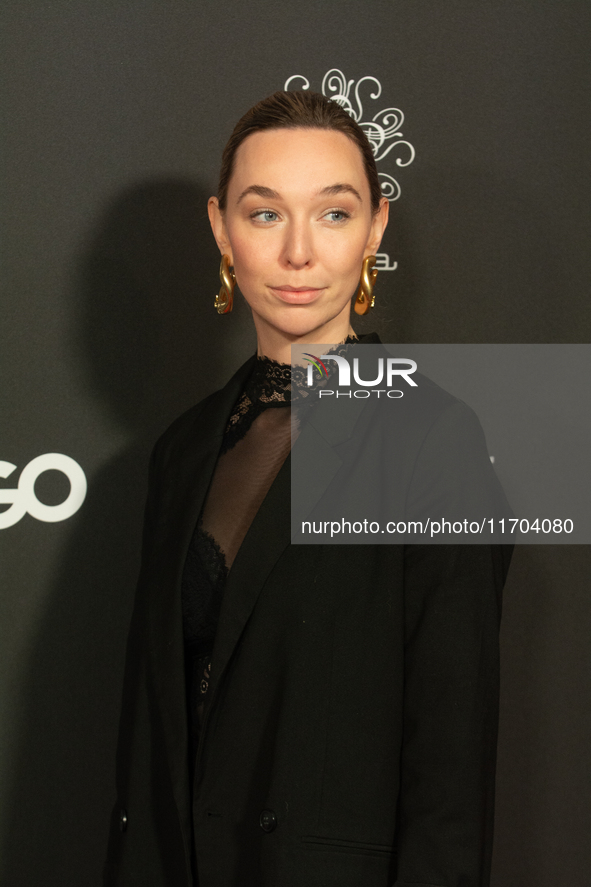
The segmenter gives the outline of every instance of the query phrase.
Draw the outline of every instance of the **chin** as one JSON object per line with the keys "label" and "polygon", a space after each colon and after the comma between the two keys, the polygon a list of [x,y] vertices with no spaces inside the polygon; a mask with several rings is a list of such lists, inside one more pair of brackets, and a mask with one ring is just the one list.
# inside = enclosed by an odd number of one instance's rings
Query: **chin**
{"label": "chin", "polygon": [[[341,324],[347,332],[350,324],[350,309],[343,313],[343,309],[336,315],[320,315],[315,312],[307,311],[302,307],[288,312],[281,312],[282,316],[266,319],[266,322],[287,337],[295,339],[300,339],[314,334],[316,338],[323,327],[332,327],[336,324]],[[332,344],[333,333],[320,342]],[[343,337],[347,335],[346,331]]]}

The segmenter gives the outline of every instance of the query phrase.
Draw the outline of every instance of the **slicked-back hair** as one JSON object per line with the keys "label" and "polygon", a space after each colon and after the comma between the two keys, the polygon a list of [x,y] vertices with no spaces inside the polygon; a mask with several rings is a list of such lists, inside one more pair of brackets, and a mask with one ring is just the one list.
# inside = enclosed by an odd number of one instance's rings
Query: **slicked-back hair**
{"label": "slicked-back hair", "polygon": [[223,151],[218,190],[218,202],[222,212],[226,209],[228,187],[233,171],[237,149],[248,136],[254,133],[267,130],[300,128],[330,130],[344,133],[360,150],[369,187],[373,214],[377,212],[382,194],[372,147],[362,129],[341,105],[319,93],[304,91],[277,91],[250,108],[237,123]]}

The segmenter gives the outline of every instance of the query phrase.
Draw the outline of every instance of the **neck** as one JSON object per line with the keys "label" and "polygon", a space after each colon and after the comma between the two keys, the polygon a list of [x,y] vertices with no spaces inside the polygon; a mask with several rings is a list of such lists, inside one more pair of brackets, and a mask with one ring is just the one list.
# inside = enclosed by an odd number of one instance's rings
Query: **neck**
{"label": "neck", "polygon": [[357,337],[347,317],[345,324],[340,318],[335,318],[341,322],[324,324],[319,328],[301,335],[296,335],[273,328],[267,327],[261,330],[257,324],[257,355],[268,357],[283,364],[290,364],[292,360],[291,345],[340,344],[349,336]]}

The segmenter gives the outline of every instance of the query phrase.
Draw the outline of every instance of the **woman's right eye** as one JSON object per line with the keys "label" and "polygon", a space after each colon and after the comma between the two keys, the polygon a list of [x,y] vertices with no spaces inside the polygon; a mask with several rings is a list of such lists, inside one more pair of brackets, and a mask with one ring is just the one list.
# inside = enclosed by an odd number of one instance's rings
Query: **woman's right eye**
{"label": "woman's right eye", "polygon": [[273,222],[277,221],[278,215],[273,211],[266,210],[262,211],[258,211],[250,215],[253,220],[267,222]]}

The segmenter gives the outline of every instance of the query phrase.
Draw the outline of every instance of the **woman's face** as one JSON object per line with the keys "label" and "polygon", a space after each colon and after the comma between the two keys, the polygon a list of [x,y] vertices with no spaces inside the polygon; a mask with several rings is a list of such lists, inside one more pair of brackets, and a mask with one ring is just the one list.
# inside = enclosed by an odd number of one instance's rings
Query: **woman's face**
{"label": "woman's face", "polygon": [[377,251],[388,218],[388,202],[383,198],[378,214],[372,214],[369,187],[360,150],[348,137],[336,130],[302,129],[265,130],[247,137],[237,150],[233,173],[229,183],[226,210],[221,214],[215,197],[209,200],[210,220],[220,251],[229,255],[239,287],[251,308],[260,342],[301,339],[326,343],[342,340],[349,329],[351,297],[357,288],[363,259]]}

